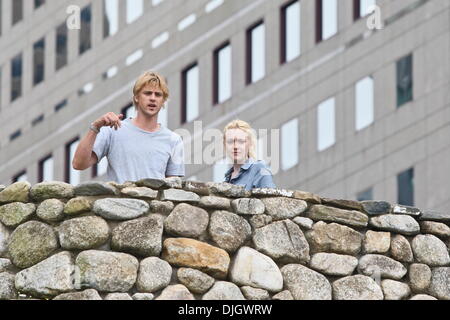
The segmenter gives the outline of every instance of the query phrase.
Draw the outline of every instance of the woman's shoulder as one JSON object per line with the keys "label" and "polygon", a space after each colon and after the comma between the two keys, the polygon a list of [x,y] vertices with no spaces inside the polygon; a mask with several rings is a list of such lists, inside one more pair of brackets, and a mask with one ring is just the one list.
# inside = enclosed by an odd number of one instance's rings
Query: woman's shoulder
{"label": "woman's shoulder", "polygon": [[252,165],[254,169],[255,170],[259,170],[262,175],[267,174],[271,174],[271,172],[270,168],[266,163],[264,160],[256,160]]}

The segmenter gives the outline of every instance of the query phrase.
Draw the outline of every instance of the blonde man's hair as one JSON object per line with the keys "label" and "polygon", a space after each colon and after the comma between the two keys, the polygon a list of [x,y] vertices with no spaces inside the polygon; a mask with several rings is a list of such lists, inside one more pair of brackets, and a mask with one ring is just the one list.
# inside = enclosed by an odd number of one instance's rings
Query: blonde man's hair
{"label": "blonde man's hair", "polygon": [[133,103],[136,107],[135,98],[144,87],[149,84],[160,88],[163,94],[163,98],[165,103],[169,97],[169,90],[166,82],[164,78],[156,72],[150,71],[148,71],[141,75],[137,80],[133,88]]}
{"label": "blonde man's hair", "polygon": [[252,158],[256,159],[256,136],[255,132],[248,123],[242,120],[237,119],[228,123],[225,127],[223,131],[223,139],[225,144],[226,134],[227,130],[234,129],[239,129],[247,133],[248,138],[250,141],[250,147],[248,152],[248,156]]}

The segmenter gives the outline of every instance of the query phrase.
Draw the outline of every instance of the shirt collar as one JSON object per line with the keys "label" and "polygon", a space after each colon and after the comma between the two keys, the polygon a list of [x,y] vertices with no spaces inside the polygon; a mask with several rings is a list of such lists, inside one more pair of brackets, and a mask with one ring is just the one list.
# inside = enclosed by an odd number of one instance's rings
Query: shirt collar
{"label": "shirt collar", "polygon": [[[244,164],[242,165],[240,169],[243,170],[247,170],[251,167],[254,162],[255,164],[255,159],[251,158],[248,158]],[[232,167],[228,169],[229,170],[225,173],[225,177],[228,181],[233,171],[233,167]]]}

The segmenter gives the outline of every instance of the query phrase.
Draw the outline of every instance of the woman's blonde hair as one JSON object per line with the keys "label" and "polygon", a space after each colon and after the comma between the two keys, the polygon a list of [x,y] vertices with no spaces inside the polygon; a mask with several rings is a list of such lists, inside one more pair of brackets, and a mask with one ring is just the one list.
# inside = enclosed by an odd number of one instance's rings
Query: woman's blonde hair
{"label": "woman's blonde hair", "polygon": [[141,75],[137,80],[134,86],[133,91],[133,104],[135,104],[135,99],[134,99],[145,86],[149,84],[160,88],[163,94],[163,98],[165,103],[169,97],[169,91],[168,87],[164,78],[156,72],[150,71],[148,71]]}
{"label": "woman's blonde hair", "polygon": [[248,157],[256,159],[256,136],[255,132],[248,123],[242,120],[236,119],[227,124],[224,128],[223,133],[223,140],[225,145],[225,143],[227,130],[234,129],[239,129],[247,133],[248,137],[250,141],[250,145],[248,153]]}

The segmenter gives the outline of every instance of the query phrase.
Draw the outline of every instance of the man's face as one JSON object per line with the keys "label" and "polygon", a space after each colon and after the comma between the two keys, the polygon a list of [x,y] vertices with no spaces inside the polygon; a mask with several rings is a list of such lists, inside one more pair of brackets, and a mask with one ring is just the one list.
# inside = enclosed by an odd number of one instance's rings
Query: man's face
{"label": "man's face", "polygon": [[240,129],[230,129],[226,131],[225,138],[225,146],[228,156],[232,159],[233,163],[240,164],[244,164],[247,159],[248,152],[250,147],[250,139],[248,138],[248,134],[244,131]]}
{"label": "man's face", "polygon": [[144,115],[149,117],[157,115],[162,107],[164,103],[163,93],[161,89],[157,86],[150,84],[146,84],[148,85],[144,86],[134,99],[135,99],[135,103],[137,107],[137,111]]}

